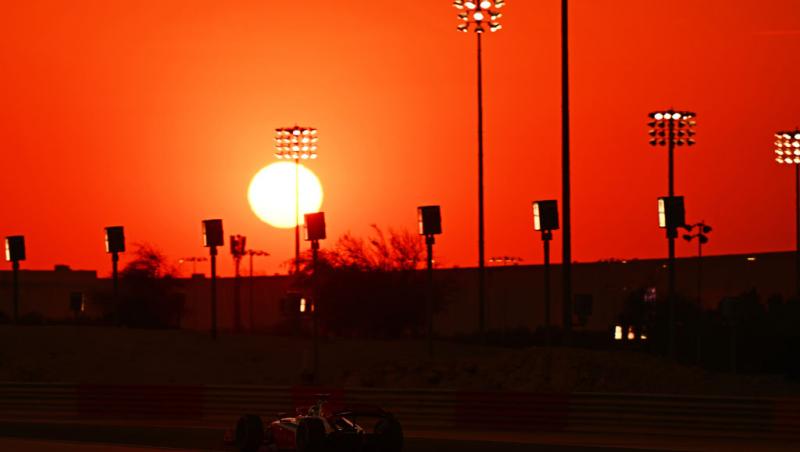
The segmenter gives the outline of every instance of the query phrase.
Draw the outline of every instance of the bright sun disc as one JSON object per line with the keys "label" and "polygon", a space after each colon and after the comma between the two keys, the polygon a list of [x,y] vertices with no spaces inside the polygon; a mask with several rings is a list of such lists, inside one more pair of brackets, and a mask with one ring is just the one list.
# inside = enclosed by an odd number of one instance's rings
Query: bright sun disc
{"label": "bright sun disc", "polygon": [[[296,167],[294,163],[288,162],[278,162],[269,165],[260,170],[253,178],[248,188],[248,200],[252,210],[259,219],[277,228],[294,228],[296,223],[295,186]],[[303,214],[319,211],[323,198],[323,191],[319,180],[313,172],[301,164],[299,168],[299,223],[304,224]]]}

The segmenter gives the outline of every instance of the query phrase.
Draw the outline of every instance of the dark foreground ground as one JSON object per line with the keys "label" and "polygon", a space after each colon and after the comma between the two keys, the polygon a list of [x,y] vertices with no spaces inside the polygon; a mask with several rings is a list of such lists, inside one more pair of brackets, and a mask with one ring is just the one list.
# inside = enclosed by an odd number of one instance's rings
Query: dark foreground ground
{"label": "dark foreground ground", "polygon": [[[84,451],[129,452],[144,450],[196,451],[234,451],[231,447],[222,443],[223,430],[204,427],[151,427],[132,425],[92,425],[72,423],[43,423],[0,421],[0,450],[13,450],[19,452]],[[795,444],[776,442],[761,442],[720,438],[662,437],[614,438],[601,435],[584,436],[578,435],[545,436],[539,437],[514,434],[519,437],[470,432],[460,435],[454,432],[411,432],[406,441],[405,452],[478,452],[488,451],[505,452],[544,451],[567,452],[640,451],[795,451]]]}
{"label": "dark foreground ground", "polygon": [[[189,428],[183,427],[161,428],[130,426],[97,426],[73,424],[13,423],[0,423],[0,437],[11,438],[34,438],[38,440],[66,441],[90,444],[123,445],[190,450],[215,451],[233,451],[234,449],[224,445],[222,441],[223,431],[209,428]],[[405,452],[451,452],[496,451],[500,452],[551,451],[567,452],[620,450],[618,448],[565,445],[485,441],[421,438],[407,438]],[[664,449],[629,449],[624,450],[666,450]]]}
{"label": "dark foreground ground", "polygon": [[[468,389],[473,390],[515,390],[545,393],[595,392],[755,396],[800,394],[800,386],[777,375],[736,375],[715,373],[680,365],[659,357],[635,351],[531,347],[523,349],[488,347],[445,341],[436,341],[434,357],[429,357],[425,341],[410,340],[380,341],[329,339],[320,343],[320,383],[347,387]],[[174,330],[141,330],[122,328],[78,326],[23,326],[1,325],[0,330],[0,381],[178,385],[209,384],[236,385],[294,385],[304,382],[303,375],[311,362],[310,341],[306,338],[257,335],[221,335],[217,341],[197,332]]]}

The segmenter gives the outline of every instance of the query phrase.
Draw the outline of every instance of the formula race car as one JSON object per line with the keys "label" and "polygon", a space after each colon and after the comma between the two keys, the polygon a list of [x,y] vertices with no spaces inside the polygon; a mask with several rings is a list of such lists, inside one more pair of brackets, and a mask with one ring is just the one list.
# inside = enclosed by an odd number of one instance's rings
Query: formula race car
{"label": "formula race car", "polygon": [[342,409],[332,410],[328,403],[326,395],[318,395],[317,403],[309,407],[301,407],[296,409],[297,414],[293,417],[284,417],[280,415],[266,426],[258,415],[244,415],[239,419],[235,428],[226,432],[225,442],[233,445],[242,452],[271,452],[286,451],[309,452],[401,452],[403,448],[403,432],[400,424],[391,414],[378,408]]}

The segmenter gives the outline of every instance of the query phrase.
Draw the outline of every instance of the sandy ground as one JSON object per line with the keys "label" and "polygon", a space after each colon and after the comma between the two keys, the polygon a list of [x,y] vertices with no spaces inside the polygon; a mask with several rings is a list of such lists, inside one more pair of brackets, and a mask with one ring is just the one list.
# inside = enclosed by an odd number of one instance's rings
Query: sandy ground
{"label": "sandy ground", "polygon": [[[557,348],[550,351],[537,347],[515,350],[442,342],[436,342],[434,359],[428,357],[425,343],[421,341],[360,341],[337,339],[321,343],[321,379],[323,383],[351,386],[406,388],[455,388],[491,390],[626,392],[747,395],[800,394],[800,385],[788,383],[780,376],[737,376],[711,373],[670,363],[660,358],[629,351],[595,351]],[[69,326],[0,326],[0,381],[168,384],[299,384],[310,360],[310,341],[304,338],[234,335],[222,335],[216,342],[206,335],[194,332]]]}

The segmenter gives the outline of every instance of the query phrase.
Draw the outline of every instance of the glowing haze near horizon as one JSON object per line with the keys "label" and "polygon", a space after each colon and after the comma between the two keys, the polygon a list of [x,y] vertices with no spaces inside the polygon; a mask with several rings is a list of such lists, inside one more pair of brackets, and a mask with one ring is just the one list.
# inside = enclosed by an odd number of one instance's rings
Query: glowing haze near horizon
{"label": "glowing haze near horizon", "polygon": [[[476,96],[475,37],[456,32],[457,17],[451,1],[401,2],[260,1],[173,0],[169,1],[39,1],[5,3],[0,22],[0,142],[2,158],[0,235],[26,234],[29,259],[22,268],[47,269],[58,263],[108,273],[111,261],[103,252],[103,226],[124,224],[129,242],[150,242],[172,259],[208,255],[201,245],[201,219],[224,218],[225,234],[244,234],[250,246],[273,254],[256,260],[256,274],[280,272],[293,253],[293,231],[268,227],[253,214],[247,200],[248,183],[257,171],[272,161],[274,128],[299,123],[319,128],[319,159],[307,164],[322,181],[330,246],[341,233],[368,234],[370,225],[415,229],[417,205],[441,204],[444,233],[436,242],[437,260],[444,266],[474,266],[477,258]],[[663,231],[657,228],[656,197],[666,194],[666,150],[647,146],[647,112],[670,107],[698,112],[697,147],[676,151],[676,193],[686,197],[688,221],[704,220],[715,228],[705,252],[713,254],[793,249],[794,245],[794,175],[791,169],[773,162],[772,132],[800,125],[800,98],[797,87],[800,10],[795,0],[689,1],[575,0],[571,2],[571,60],[574,257],[577,261],[664,256],[666,248]],[[485,36],[486,254],[521,256],[527,264],[541,261],[541,239],[532,230],[530,201],[560,197],[560,68],[559,1],[508,0],[500,32]],[[679,241],[678,256],[693,256],[696,246]],[[230,274],[232,266],[226,250],[221,259],[223,274]],[[555,233],[554,259],[560,254],[561,231]]]}

